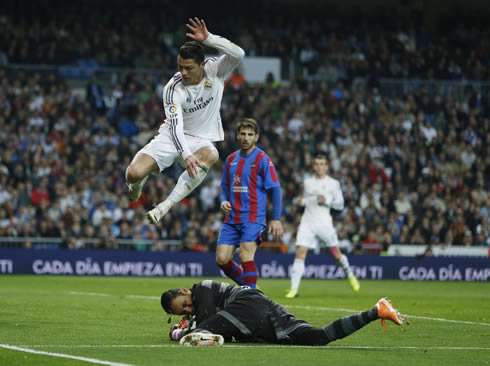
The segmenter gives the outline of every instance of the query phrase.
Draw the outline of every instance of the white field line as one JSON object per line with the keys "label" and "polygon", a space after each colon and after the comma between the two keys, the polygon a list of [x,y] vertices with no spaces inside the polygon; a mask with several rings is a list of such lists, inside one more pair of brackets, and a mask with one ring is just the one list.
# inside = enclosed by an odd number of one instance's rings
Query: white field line
{"label": "white field line", "polygon": [[59,353],[54,353],[42,351],[35,350],[28,348],[4,344],[0,344],[0,347],[3,348],[18,351],[35,354],[37,354],[55,357],[62,358],[72,359],[86,362],[90,363],[97,364],[112,366],[131,366],[133,365],[127,364],[107,361],[91,358],[82,357]]}
{"label": "white field line", "polygon": [[[404,317],[409,318],[429,320],[445,322],[462,324],[475,325],[490,326],[490,323],[478,322],[464,321],[441,318],[428,317],[422,316],[403,314]],[[288,305],[284,307],[290,308],[305,309],[309,310],[324,311],[348,312],[355,313],[362,311],[363,310],[357,310],[341,308],[318,307],[310,306],[302,306]],[[71,291],[68,293],[72,295],[95,296],[120,296],[103,293],[83,292],[79,292]],[[123,295],[124,298],[130,298],[152,300],[157,300],[161,298],[155,296],[133,295]]]}
{"label": "white field line", "polygon": [[[485,347],[437,346],[355,346],[342,346],[328,345],[323,347],[319,346],[280,345],[274,344],[226,344],[221,347],[228,348],[296,348],[303,349],[307,348],[316,349],[355,349],[360,350],[364,349],[383,350],[479,350],[490,351],[490,347]],[[178,344],[172,345],[165,344],[161,345],[22,345],[16,347],[41,348],[181,348],[182,346]],[[123,365],[121,364],[112,364],[115,365]]]}

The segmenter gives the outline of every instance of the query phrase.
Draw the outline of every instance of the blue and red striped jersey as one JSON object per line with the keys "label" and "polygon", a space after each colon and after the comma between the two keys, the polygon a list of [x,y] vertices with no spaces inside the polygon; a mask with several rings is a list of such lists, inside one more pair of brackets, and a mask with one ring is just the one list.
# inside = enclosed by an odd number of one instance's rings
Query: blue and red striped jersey
{"label": "blue and red striped jersey", "polygon": [[256,147],[248,156],[242,156],[239,149],[227,157],[221,181],[222,193],[232,204],[232,211],[226,217],[224,222],[237,224],[241,223],[252,222],[266,224],[266,206],[267,190],[280,185],[275,168],[269,156],[263,151]]}

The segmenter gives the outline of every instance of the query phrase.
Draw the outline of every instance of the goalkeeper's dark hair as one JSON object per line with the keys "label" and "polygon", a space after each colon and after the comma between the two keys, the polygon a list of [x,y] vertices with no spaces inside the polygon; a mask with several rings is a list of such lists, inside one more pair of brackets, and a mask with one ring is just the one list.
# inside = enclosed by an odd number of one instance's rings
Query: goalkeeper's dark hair
{"label": "goalkeeper's dark hair", "polygon": [[203,47],[200,42],[194,41],[186,41],[180,48],[178,53],[182,59],[192,59],[199,65],[204,61],[205,55]]}
{"label": "goalkeeper's dark hair", "polygon": [[183,295],[180,289],[172,289],[164,292],[161,296],[161,305],[163,309],[169,316],[168,322],[170,323],[171,319],[170,315],[172,314],[172,307],[171,309],[173,299],[174,299],[178,296]]}
{"label": "goalkeeper's dark hair", "polygon": [[169,314],[172,314],[172,309],[171,307],[173,299],[177,297],[178,296],[183,295],[180,289],[172,289],[164,292],[161,297],[161,305],[165,312]]}

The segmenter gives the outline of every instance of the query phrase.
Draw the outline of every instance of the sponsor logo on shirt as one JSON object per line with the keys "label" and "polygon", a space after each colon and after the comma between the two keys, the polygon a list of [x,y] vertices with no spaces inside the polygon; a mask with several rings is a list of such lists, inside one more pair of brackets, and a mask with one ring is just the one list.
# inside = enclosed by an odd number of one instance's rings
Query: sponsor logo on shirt
{"label": "sponsor logo on shirt", "polygon": [[233,180],[233,186],[232,191],[235,192],[247,193],[248,191],[248,186],[241,186],[239,185],[241,181],[241,177],[237,175],[234,175]]}
{"label": "sponsor logo on shirt", "polygon": [[202,109],[203,109],[209,105],[214,99],[212,96],[210,98],[204,101],[203,102],[203,98],[199,98],[199,99],[194,101],[194,106],[193,106],[189,108],[184,108],[184,112],[187,113],[193,113]]}
{"label": "sponsor logo on shirt", "polygon": [[248,187],[246,186],[233,186],[233,187],[232,191],[234,192],[247,193],[248,191]]}

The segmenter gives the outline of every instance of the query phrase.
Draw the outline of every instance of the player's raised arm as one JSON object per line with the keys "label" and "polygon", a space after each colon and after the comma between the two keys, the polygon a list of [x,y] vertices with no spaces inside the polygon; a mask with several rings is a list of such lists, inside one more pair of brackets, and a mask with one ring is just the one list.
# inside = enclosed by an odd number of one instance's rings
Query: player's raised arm
{"label": "player's raised arm", "polygon": [[227,39],[209,32],[203,19],[193,18],[195,19],[189,19],[189,23],[186,26],[190,32],[185,34],[189,37],[206,45],[217,49],[225,54],[218,61],[218,76],[224,77],[230,73],[241,61],[244,58],[245,54],[244,50]]}

